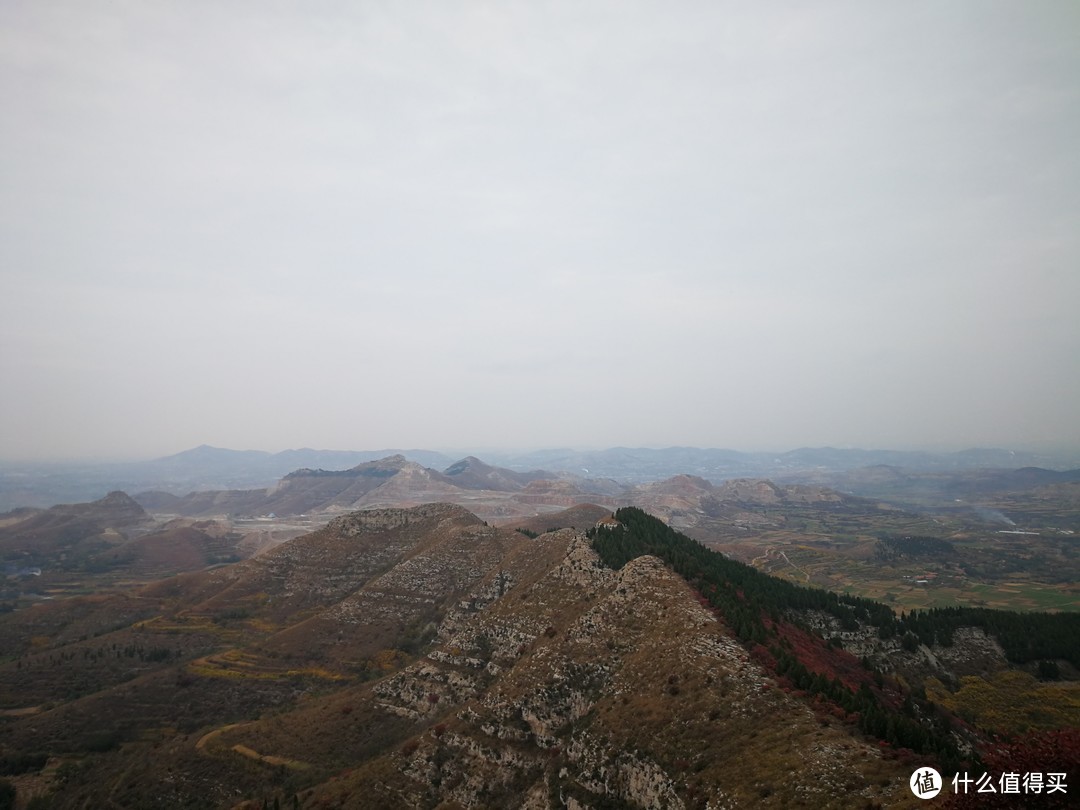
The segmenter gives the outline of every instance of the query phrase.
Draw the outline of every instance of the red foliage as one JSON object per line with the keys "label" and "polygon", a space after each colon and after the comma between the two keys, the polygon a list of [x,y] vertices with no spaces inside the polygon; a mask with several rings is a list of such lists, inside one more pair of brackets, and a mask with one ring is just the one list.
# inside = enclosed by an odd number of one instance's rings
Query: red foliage
{"label": "red foliage", "polygon": [[[1009,808],[1027,805],[1040,808],[1063,808],[1077,806],[1077,795],[1080,791],[1080,783],[1069,782],[1080,778],[1080,728],[1049,731],[1033,731],[1008,741],[1000,741],[990,746],[983,756],[984,768],[968,773],[967,777],[978,778],[984,772],[990,775],[992,785],[1000,790],[1000,781],[1002,774],[1018,774],[1021,781],[1020,794],[978,793],[973,785],[966,792],[953,793],[951,783],[945,788],[950,794],[946,807],[955,809],[972,808]],[[1026,774],[1041,774],[1043,786],[1041,793],[1024,793],[1022,781]],[[1051,773],[1064,774],[1065,792],[1057,791],[1051,793],[1046,786]]]}
{"label": "red foliage", "polygon": [[839,647],[831,647],[820,637],[786,621],[774,623],[764,615],[763,620],[777,631],[779,644],[786,649],[812,674],[819,674],[830,679],[837,679],[852,692],[857,692],[862,684],[866,683],[881,700],[882,704],[895,710],[899,708],[903,699],[893,679],[886,679],[884,689],[878,688],[871,673],[865,669],[857,657]]}
{"label": "red foliage", "polygon": [[772,672],[775,672],[777,667],[777,661],[767,648],[760,644],[755,644],[750,653],[751,657],[757,662]]}

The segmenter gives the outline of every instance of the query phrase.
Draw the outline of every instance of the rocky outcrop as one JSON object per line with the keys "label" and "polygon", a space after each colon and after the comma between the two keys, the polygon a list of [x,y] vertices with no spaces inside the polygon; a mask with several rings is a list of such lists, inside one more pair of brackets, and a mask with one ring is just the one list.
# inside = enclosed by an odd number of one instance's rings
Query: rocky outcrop
{"label": "rocky outcrop", "polygon": [[1003,648],[996,640],[977,627],[960,627],[953,632],[951,644],[947,646],[935,643],[931,647],[921,643],[913,650],[905,650],[899,637],[881,639],[875,626],[861,624],[855,629],[842,629],[838,619],[819,611],[806,611],[799,616],[824,638],[838,640],[847,651],[860,658],[866,657],[880,672],[898,672],[914,683],[919,683],[929,675],[954,682],[964,675],[989,675],[1009,667]]}

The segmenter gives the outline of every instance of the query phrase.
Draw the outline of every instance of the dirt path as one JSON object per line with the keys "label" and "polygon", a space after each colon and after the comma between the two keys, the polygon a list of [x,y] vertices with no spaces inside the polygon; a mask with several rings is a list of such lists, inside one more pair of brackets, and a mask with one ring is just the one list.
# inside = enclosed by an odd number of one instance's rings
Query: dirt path
{"label": "dirt path", "polygon": [[234,745],[231,750],[251,759],[272,765],[280,765],[292,769],[305,769],[311,767],[306,763],[277,756],[267,755],[261,755],[256,751],[243,745]]}
{"label": "dirt path", "polygon": [[764,553],[753,558],[750,563],[751,566],[757,568],[759,560],[771,560],[774,552],[775,546],[769,546],[765,548]]}
{"label": "dirt path", "polygon": [[195,745],[195,749],[201,751],[205,749],[205,747],[210,741],[224,732],[244,724],[237,723],[225,725],[206,734],[197,741]]}
{"label": "dirt path", "polygon": [[784,551],[780,551],[779,554],[791,568],[803,575],[807,583],[809,583],[811,579],[810,574],[801,568],[792,563]]}
{"label": "dirt path", "polygon": [[[240,744],[229,747],[232,751],[250,759],[270,765],[277,766],[283,766],[290,769],[299,770],[311,767],[308,763],[271,755],[263,755],[248,747]],[[195,744],[195,750],[211,755],[206,749],[208,744],[223,733],[230,730],[248,724],[244,723],[235,723],[220,727],[202,736]]]}
{"label": "dirt path", "polygon": [[20,717],[29,716],[42,712],[42,706],[33,706],[21,708],[0,710],[0,716],[15,717]]}
{"label": "dirt path", "polygon": [[788,557],[785,551],[774,546],[769,546],[765,548],[764,553],[753,558],[750,562],[751,566],[760,570],[767,570],[766,565],[758,566],[759,560],[765,560],[766,564],[778,558],[782,559],[790,568],[801,574],[808,584],[811,580],[811,576],[807,571],[794,564]]}

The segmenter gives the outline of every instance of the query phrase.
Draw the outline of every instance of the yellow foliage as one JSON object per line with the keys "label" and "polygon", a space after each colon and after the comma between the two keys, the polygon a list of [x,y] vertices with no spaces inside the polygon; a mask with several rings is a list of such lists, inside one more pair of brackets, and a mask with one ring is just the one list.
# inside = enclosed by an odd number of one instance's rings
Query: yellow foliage
{"label": "yellow foliage", "polygon": [[188,666],[188,671],[198,676],[220,678],[260,678],[267,677],[263,674],[258,674],[246,673],[231,669],[218,667],[200,666],[193,665]]}
{"label": "yellow foliage", "polygon": [[952,694],[935,678],[927,679],[926,690],[928,698],[948,708],[982,728],[1010,732],[1020,732],[1032,729],[1050,729],[1080,726],[1080,683],[1041,683],[1025,671],[1007,670],[993,674],[989,679],[976,676],[962,677],[960,688]]}
{"label": "yellow foliage", "polygon": [[407,656],[399,650],[391,649],[383,649],[376,654],[374,661],[376,668],[384,672],[391,672],[403,666],[407,663]]}
{"label": "yellow foliage", "polygon": [[285,674],[289,676],[312,676],[334,681],[345,680],[345,676],[320,667],[310,667],[302,669],[296,669],[288,670]]}

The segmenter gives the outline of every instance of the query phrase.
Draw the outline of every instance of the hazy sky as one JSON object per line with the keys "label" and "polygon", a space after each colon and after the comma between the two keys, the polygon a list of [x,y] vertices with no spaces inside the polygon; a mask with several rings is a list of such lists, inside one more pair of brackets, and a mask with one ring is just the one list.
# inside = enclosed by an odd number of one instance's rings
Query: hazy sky
{"label": "hazy sky", "polygon": [[0,19],[0,457],[151,457],[206,443],[240,449],[686,445],[780,450],[807,445],[954,448],[1080,440],[1080,4],[1063,2],[516,2],[264,2],[4,0]]}

